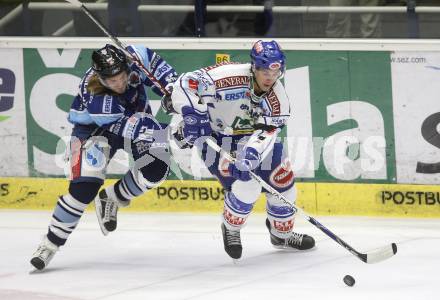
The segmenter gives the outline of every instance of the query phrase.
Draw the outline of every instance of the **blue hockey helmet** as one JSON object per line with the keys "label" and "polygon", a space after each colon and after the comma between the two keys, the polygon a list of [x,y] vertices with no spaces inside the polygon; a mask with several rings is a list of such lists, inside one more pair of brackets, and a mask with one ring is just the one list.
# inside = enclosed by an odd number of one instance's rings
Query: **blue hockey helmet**
{"label": "blue hockey helmet", "polygon": [[256,68],[270,69],[274,70],[279,68],[283,74],[285,67],[285,56],[281,48],[277,42],[273,40],[269,42],[265,42],[259,39],[253,46],[250,54],[251,58],[252,66]]}
{"label": "blue hockey helmet", "polygon": [[129,68],[127,58],[123,51],[110,44],[106,44],[103,48],[93,51],[92,56],[92,69],[103,79],[114,76],[124,71],[128,72]]}

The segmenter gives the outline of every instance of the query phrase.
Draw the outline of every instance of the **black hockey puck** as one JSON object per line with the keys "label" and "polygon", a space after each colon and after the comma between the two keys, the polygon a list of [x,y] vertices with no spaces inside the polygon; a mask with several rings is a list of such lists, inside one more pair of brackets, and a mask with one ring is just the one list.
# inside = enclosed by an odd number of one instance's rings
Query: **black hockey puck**
{"label": "black hockey puck", "polygon": [[352,276],[348,275],[344,276],[343,280],[346,285],[351,287],[352,286],[355,284],[355,280]]}

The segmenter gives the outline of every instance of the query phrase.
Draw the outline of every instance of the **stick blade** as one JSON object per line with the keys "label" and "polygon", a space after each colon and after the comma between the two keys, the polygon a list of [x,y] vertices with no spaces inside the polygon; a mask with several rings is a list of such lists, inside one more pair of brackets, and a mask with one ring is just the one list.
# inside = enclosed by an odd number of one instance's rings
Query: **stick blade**
{"label": "stick blade", "polygon": [[70,3],[75,6],[80,7],[84,4],[77,0],[64,0]]}
{"label": "stick blade", "polygon": [[380,262],[389,258],[393,256],[397,253],[397,245],[393,242],[391,245],[381,248],[372,251],[364,255],[364,257],[360,258],[365,262],[371,264]]}

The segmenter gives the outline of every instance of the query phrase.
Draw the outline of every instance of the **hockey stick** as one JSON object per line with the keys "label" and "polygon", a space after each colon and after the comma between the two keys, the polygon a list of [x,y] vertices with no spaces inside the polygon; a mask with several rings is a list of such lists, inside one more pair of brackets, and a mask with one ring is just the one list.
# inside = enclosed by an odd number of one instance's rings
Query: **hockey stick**
{"label": "hockey stick", "polygon": [[168,95],[170,94],[160,83],[154,76],[151,72],[150,73],[142,63],[139,58],[134,55],[126,50],[127,46],[118,39],[115,35],[111,34],[107,28],[97,19],[83,3],[78,0],[64,0],[75,6],[81,8],[86,15],[103,31],[103,33],[107,35],[116,45],[119,48],[129,57],[133,60],[133,61],[145,74],[152,82],[157,88],[159,88],[164,95]]}
{"label": "hockey stick", "polygon": [[[251,176],[265,189],[270,193],[280,199],[294,211],[294,213],[301,212],[309,222],[318,228],[328,236],[351,253],[357,257],[361,260],[366,263],[376,263],[382,261],[391,257],[397,253],[397,246],[394,242],[390,245],[371,251],[367,253],[363,253],[359,252],[314,218],[308,215],[300,208],[291,203],[281,194],[273,188],[260,177],[254,173],[255,172],[250,171]],[[223,155],[230,161],[234,161],[234,158],[231,157],[228,152],[224,151],[213,139],[209,138],[206,141],[207,145],[215,151]]]}

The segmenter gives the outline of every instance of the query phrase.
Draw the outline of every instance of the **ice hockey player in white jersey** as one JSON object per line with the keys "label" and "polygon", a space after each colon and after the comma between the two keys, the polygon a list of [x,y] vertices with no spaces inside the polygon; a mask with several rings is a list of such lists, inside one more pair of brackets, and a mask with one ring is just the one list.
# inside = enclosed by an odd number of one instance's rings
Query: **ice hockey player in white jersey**
{"label": "ice hockey player in white jersey", "polygon": [[[216,176],[225,189],[224,207],[222,228],[224,247],[228,255],[235,259],[241,258],[242,252],[240,230],[243,226],[262,190],[258,182],[250,176],[250,169],[293,203],[296,198],[294,175],[282,144],[277,138],[290,116],[289,100],[281,80],[285,70],[285,55],[276,41],[265,42],[260,40],[254,44],[251,53],[251,64],[226,63],[204,68],[191,72],[182,74],[173,86],[172,101],[173,110],[183,116],[183,124],[180,144],[196,145],[201,151],[202,158],[212,174]],[[294,214],[291,208],[273,195],[267,193],[267,214],[266,225],[269,231],[271,243],[277,248],[305,250],[313,248],[316,243],[311,236],[294,232]],[[234,163],[227,161],[202,141],[212,136],[223,149],[230,152],[236,159]]]}
{"label": "ice hockey player in white jersey", "polygon": [[[46,267],[60,246],[64,244],[77,225],[88,204],[94,200],[99,224],[104,235],[116,229],[118,207],[128,206],[131,199],[157,186],[167,177],[169,170],[169,156],[167,135],[162,127],[152,115],[146,90],[150,86],[154,92],[162,97],[162,92],[149,80],[141,69],[121,50],[109,44],[92,53],[92,65],[80,82],[78,95],[74,99],[67,119],[74,125],[70,145],[69,159],[70,167],[70,181],[68,193],[59,197],[46,235],[31,259],[31,265],[40,270]],[[125,49],[140,60],[143,65],[159,82],[163,87],[170,86],[178,77],[173,68],[151,49],[141,46],[129,46]],[[106,168],[110,160],[120,148],[132,156],[135,163],[125,176],[112,185],[98,192],[104,181]]]}

